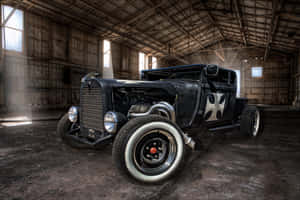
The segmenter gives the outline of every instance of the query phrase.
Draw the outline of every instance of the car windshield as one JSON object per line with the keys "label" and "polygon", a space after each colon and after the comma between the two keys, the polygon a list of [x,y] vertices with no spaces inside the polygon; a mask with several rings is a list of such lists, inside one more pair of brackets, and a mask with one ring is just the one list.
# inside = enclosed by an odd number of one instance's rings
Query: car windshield
{"label": "car windshield", "polygon": [[192,80],[199,80],[200,76],[200,72],[189,72],[187,73],[178,73],[172,74],[172,75],[167,78],[169,79],[177,79]]}

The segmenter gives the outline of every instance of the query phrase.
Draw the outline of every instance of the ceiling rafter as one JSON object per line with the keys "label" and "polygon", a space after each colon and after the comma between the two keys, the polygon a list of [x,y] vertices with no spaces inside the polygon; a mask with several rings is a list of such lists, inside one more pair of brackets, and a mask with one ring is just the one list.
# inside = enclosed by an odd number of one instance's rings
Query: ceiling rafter
{"label": "ceiling rafter", "polygon": [[[187,16],[189,17],[185,17],[177,23],[181,23],[190,19],[191,18],[196,17],[194,16],[199,16],[199,21],[202,17],[203,19],[203,16],[201,16],[199,10],[195,8],[192,9],[195,10],[195,14],[191,15]],[[180,41],[186,37],[185,33],[184,35],[178,36],[176,36],[168,40],[167,43],[173,43],[177,44],[177,39],[181,39]],[[179,12],[175,12],[177,13],[170,15],[171,18],[173,18],[178,15],[183,13],[191,9],[191,7],[189,6],[184,8]],[[175,25],[170,24],[170,26],[167,26],[163,27],[163,29],[168,30],[173,26]],[[181,32],[179,29],[175,29],[177,30],[173,32],[171,32],[171,34],[172,35],[168,34],[167,35],[171,35],[169,37],[172,37],[173,34],[178,32],[177,31]],[[160,37],[157,38],[160,40],[165,37],[166,37],[166,34],[166,32]],[[221,37],[223,34],[223,39],[224,37],[224,36],[221,29],[219,27],[218,32],[219,30]],[[190,34],[199,28],[199,27],[194,28],[196,29],[190,30],[189,29]],[[218,24],[212,23],[210,23],[214,26],[216,26]],[[166,10],[168,10],[172,7],[167,7]],[[158,24],[161,24],[162,22],[163,21],[159,21]],[[144,31],[148,30],[149,28],[148,26]],[[208,10],[212,10],[208,8],[204,11]],[[193,7],[195,5],[194,3]],[[152,18],[154,17],[152,16],[151,16]]]}
{"label": "ceiling rafter", "polygon": [[[198,51],[202,49],[202,48],[198,46],[200,45],[194,44],[190,45],[192,46],[186,47],[185,47],[186,45],[180,48],[182,52],[185,52],[185,55],[193,54],[193,53]],[[212,43],[217,43],[223,40],[221,37],[215,38],[217,37],[212,36],[202,41],[207,45],[205,46],[207,46],[211,44]]]}
{"label": "ceiling rafter", "polygon": [[[272,17],[271,24],[270,28],[268,32],[268,36],[267,40],[265,53],[264,56],[264,57],[265,62],[268,58],[271,47],[270,45],[272,42],[273,36],[274,36],[277,29],[278,24],[279,20],[279,14],[281,10],[283,7],[285,0],[277,0],[273,0],[272,6],[273,5],[272,13]],[[279,2],[277,1],[281,1]],[[279,3],[279,5],[277,4]]]}
{"label": "ceiling rafter", "polygon": [[[166,56],[169,56],[183,63],[187,64],[189,62],[175,54],[170,55],[168,51],[169,50],[164,50],[161,48],[154,46],[151,42],[139,39],[136,38],[132,36],[114,28],[113,27],[106,24],[101,23],[93,21],[92,21],[84,16],[77,16],[70,12],[59,8],[60,7],[53,7],[52,5],[42,2],[37,2],[33,0],[29,1],[30,0],[23,0],[24,3],[27,4],[31,5],[33,7],[37,7],[41,9],[48,10],[60,15],[62,15],[69,19],[76,21],[78,23],[82,23],[88,26],[99,27],[101,27],[116,34],[121,36],[122,37],[126,38],[151,49],[160,53]],[[86,22],[90,22],[90,24],[88,23]]]}
{"label": "ceiling rafter", "polygon": [[[112,41],[126,43],[134,49],[159,56],[167,56],[174,52],[179,59],[183,58],[186,54],[199,49],[205,48],[213,42],[225,39],[239,39],[241,44],[262,46],[264,43],[264,50],[269,54],[271,48],[275,50],[284,50],[297,51],[300,41],[299,17],[296,7],[300,5],[300,2],[292,1],[285,1],[285,7],[279,12],[279,4],[284,1],[278,0],[272,5],[272,0],[226,0],[222,1],[216,0],[150,0],[135,1],[75,0],[54,0],[50,1],[28,0],[3,0],[14,7],[18,1],[20,3],[20,7],[25,9],[30,8],[33,12],[43,16],[46,12],[55,21],[66,24],[71,23],[72,27],[98,35],[110,37]],[[43,3],[44,12],[23,2],[33,2],[39,6]],[[48,6],[53,6],[52,11]],[[250,1],[258,2],[253,4]],[[49,14],[49,8],[52,12]]]}
{"label": "ceiling rafter", "polygon": [[[177,43],[183,41],[186,36],[181,34],[177,36],[178,35],[173,34],[173,36],[170,36],[168,40],[165,42],[170,43],[179,44]],[[194,34],[196,35],[200,33],[198,32],[203,32],[201,33],[206,34],[202,31],[209,29],[209,30],[213,29],[210,27],[213,27],[209,24],[210,25],[204,25],[200,27],[194,28],[190,30],[190,34]],[[195,33],[196,32],[198,33]]]}
{"label": "ceiling rafter", "polygon": [[[204,8],[206,11],[207,16],[211,24],[216,28],[222,39],[220,40],[225,40],[224,34],[222,30],[221,30],[219,26],[211,14],[206,4],[203,0],[201,0],[200,3]],[[199,50],[200,49],[201,49],[201,45],[199,49],[199,47],[195,47],[197,48],[195,49],[190,53],[192,53]],[[198,13],[193,7],[192,5],[192,9],[196,11],[197,15],[199,15],[199,11]],[[219,56],[218,52],[215,52],[216,56],[220,57]],[[201,16],[200,17],[201,19]]]}
{"label": "ceiling rafter", "polygon": [[[196,34],[201,34],[202,38],[201,36],[201,43],[204,43],[202,42],[208,39],[206,38],[210,38],[212,39],[213,37],[218,38],[222,38],[220,39],[223,40],[223,38],[219,36],[217,37],[215,36],[218,35],[217,30],[213,29],[208,29],[208,30],[204,32],[205,31],[198,31],[201,32]],[[190,48],[193,48],[192,44],[199,44],[194,42],[190,43],[189,43],[185,40],[183,40],[179,42],[177,46],[173,48],[176,49],[174,50],[181,49],[185,46],[189,45],[190,44]],[[204,35],[206,36],[203,36]]]}
{"label": "ceiling rafter", "polygon": [[[193,9],[196,10],[196,14],[194,15],[189,16],[189,17],[193,17],[203,11],[228,11],[226,12],[230,11],[228,10],[221,9],[221,10],[209,8],[207,6],[206,10],[205,8],[201,9],[199,8],[195,8],[195,6],[196,6],[202,2],[198,2],[193,5],[194,7]],[[172,15],[170,15],[170,17],[174,17],[187,10],[191,8],[189,7],[187,7],[183,9],[180,13],[176,13]],[[271,10],[272,9],[265,8],[261,8],[257,7],[256,9],[263,9],[265,11]],[[242,5],[246,8],[254,9],[255,7],[248,6],[246,5]],[[180,24],[183,20],[184,21],[189,19],[184,19],[181,21],[179,21]],[[165,27],[165,29],[169,29],[171,27],[169,26],[167,27]],[[166,8],[167,10],[171,8],[172,7],[168,7]],[[228,4],[227,4],[224,2],[225,5],[230,5]],[[217,13],[212,14],[215,16],[216,14]],[[150,16],[150,18],[153,18],[153,16]],[[212,2],[214,1],[210,1],[208,2]],[[162,21],[158,22],[158,23],[162,23],[160,22]],[[149,28],[148,26],[147,28]],[[271,18],[271,15],[270,16]],[[201,17],[202,19],[202,16]]]}
{"label": "ceiling rafter", "polygon": [[[248,32],[248,36],[260,36],[262,39],[265,35],[265,32],[260,30],[249,30]],[[288,36],[284,35],[286,33],[277,31],[278,36],[280,36],[281,40],[286,41],[289,43],[293,43],[294,45],[294,42],[290,40],[290,38]],[[232,29],[232,28],[230,29],[224,28],[224,33],[234,33],[238,34],[241,32],[237,31],[239,29]],[[228,26],[223,26],[226,27]]]}
{"label": "ceiling rafter", "polygon": [[[187,31],[182,25],[173,18],[170,17],[165,11],[160,8],[158,8],[159,13],[171,24],[172,24],[179,30],[183,33],[189,38],[190,37],[195,41],[198,43],[200,48],[205,48],[205,47],[202,43],[196,36],[191,34],[191,32]],[[224,40],[225,38],[221,30],[216,23],[216,22],[209,12],[208,10],[207,15],[211,23],[212,24],[216,27],[222,38]],[[153,2],[149,1],[150,0],[145,0],[147,3],[153,6]],[[203,4],[204,7],[207,7],[205,6],[207,5]],[[198,16],[198,12],[196,12],[197,14]]]}
{"label": "ceiling rafter", "polygon": [[[205,8],[204,9],[208,10],[206,12],[209,19],[211,23],[212,24],[216,27],[223,40],[225,39],[225,37],[221,29],[212,15],[209,10],[206,4],[203,0],[200,1],[201,5]],[[198,14],[200,13],[198,12],[197,12]]]}
{"label": "ceiling rafter", "polygon": [[[128,29],[137,33],[141,36],[144,36],[144,40],[146,38],[153,41],[154,42],[162,46],[166,47],[166,44],[161,43],[161,42],[154,39],[154,38],[147,34],[142,32],[136,28],[129,25],[122,24],[122,22],[120,19],[114,16],[113,16],[106,12],[98,8],[98,9],[91,4],[90,3],[89,1],[85,0],[78,0],[78,1],[83,3],[88,7],[95,10],[95,11],[100,13],[111,20],[116,22],[127,29]],[[113,27],[120,30],[118,31],[124,32],[127,30],[123,30],[123,29],[116,26]]]}
{"label": "ceiling rafter", "polygon": [[238,0],[234,0],[234,5],[236,16],[238,20],[241,34],[243,39],[244,45],[247,46],[247,42],[246,38],[245,29],[242,18],[240,9]]}
{"label": "ceiling rafter", "polygon": [[[175,33],[181,33],[181,31],[177,29],[174,31],[170,33],[172,33],[168,38],[167,42],[173,44],[171,43],[175,43],[176,45],[178,39],[182,40],[182,39],[186,38],[187,35],[185,34],[180,34],[180,36],[176,36]],[[192,35],[193,32],[198,31],[196,30],[200,28],[208,25],[205,24],[203,25],[201,25],[189,30],[189,34]],[[179,21],[179,23],[183,22],[187,20],[189,20],[190,17],[194,17],[192,16],[187,17],[189,18],[184,18],[183,20]],[[167,34],[164,34],[158,39],[161,39],[167,36],[165,35]],[[170,29],[171,27],[171,26],[170,27],[166,27],[163,29]]]}
{"label": "ceiling rafter", "polygon": [[137,21],[138,20],[143,19],[143,18],[148,16],[154,13],[155,13],[156,9],[160,7],[167,2],[166,0],[162,0],[161,2],[157,4],[152,7],[143,9],[133,16],[127,19],[125,19],[123,24],[128,25],[129,25]]}
{"label": "ceiling rafter", "polygon": [[[160,52],[167,56],[169,56],[174,58],[186,64],[189,62],[185,60],[179,57],[181,56],[176,54],[178,53],[176,52],[169,53],[171,52],[168,49],[168,45],[161,42],[154,38],[153,37],[152,35],[148,35],[147,33],[143,32],[132,26],[128,25],[122,24],[121,20],[116,17],[115,17],[104,11],[99,9],[96,10],[100,12],[108,18],[112,19],[122,26],[123,28],[125,25],[125,28],[130,30],[131,31],[137,32],[140,35],[145,35],[144,39],[149,39],[157,43],[167,49],[166,51],[158,51]],[[95,9],[92,5],[91,5],[85,0],[78,0],[84,2],[86,5],[91,7]],[[155,5],[152,6],[157,8],[155,9],[159,9],[160,8]],[[153,49],[153,45],[149,46],[149,45],[147,46]],[[132,35],[131,37],[133,38]],[[113,30],[112,32],[114,32]],[[126,35],[128,35],[127,33]]]}
{"label": "ceiling rafter", "polygon": [[[197,47],[196,45],[192,51],[189,51],[184,54],[187,56],[192,55],[202,50],[200,49],[202,48]],[[207,46],[215,45],[216,44],[220,42],[221,40],[222,42],[222,38],[218,38],[214,40],[212,40],[209,42],[207,42]],[[209,41],[208,39],[207,41]]]}
{"label": "ceiling rafter", "polygon": [[[162,8],[157,8],[158,11],[160,15],[170,23],[172,24],[183,33],[188,37],[190,37],[194,40],[198,42],[200,46],[202,46],[203,49],[204,47],[201,43],[194,35],[190,35],[190,33],[179,23],[173,18],[168,15],[165,10],[161,9]],[[154,3],[153,2],[148,0],[144,0],[148,5],[153,6],[154,6]]]}

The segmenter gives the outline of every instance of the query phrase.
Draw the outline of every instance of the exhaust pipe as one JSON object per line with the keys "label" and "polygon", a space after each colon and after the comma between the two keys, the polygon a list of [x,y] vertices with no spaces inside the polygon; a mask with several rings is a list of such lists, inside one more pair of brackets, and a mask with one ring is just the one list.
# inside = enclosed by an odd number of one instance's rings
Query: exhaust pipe
{"label": "exhaust pipe", "polygon": [[195,150],[195,146],[196,144],[194,140],[186,134],[184,132],[183,135],[185,144],[189,146],[192,150]]}
{"label": "exhaust pipe", "polygon": [[[129,119],[131,117],[137,117],[146,116],[153,113],[156,110],[162,112],[167,115],[168,119],[169,119],[175,123],[176,123],[176,120],[175,111],[173,107],[173,106],[166,102],[163,102],[163,101],[151,106],[146,112],[142,113],[133,113],[129,112],[128,115]],[[184,139],[184,143],[190,147],[191,149],[195,150],[196,142],[190,137],[182,131],[181,130],[181,135],[182,133]]]}
{"label": "exhaust pipe", "polygon": [[159,111],[165,114],[166,114],[167,118],[175,123],[176,121],[175,111],[173,107],[173,106],[166,102],[163,101],[151,106],[146,112],[142,113],[130,113],[129,111],[128,115],[129,119],[131,117],[140,117],[149,115],[156,111]]}

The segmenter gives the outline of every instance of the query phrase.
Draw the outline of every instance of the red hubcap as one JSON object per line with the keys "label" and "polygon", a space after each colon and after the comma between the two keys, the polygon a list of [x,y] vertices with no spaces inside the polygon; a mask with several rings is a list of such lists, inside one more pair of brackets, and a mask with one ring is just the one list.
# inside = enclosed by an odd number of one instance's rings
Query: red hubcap
{"label": "red hubcap", "polygon": [[153,154],[157,153],[157,149],[154,147],[153,147],[150,149],[150,153]]}

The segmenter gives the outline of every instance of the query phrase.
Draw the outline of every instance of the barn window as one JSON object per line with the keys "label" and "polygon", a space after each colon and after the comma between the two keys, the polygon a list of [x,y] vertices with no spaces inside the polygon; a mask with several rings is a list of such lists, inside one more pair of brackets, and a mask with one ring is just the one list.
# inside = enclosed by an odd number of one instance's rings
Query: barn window
{"label": "barn window", "polygon": [[23,48],[23,31],[24,27],[23,22],[23,11],[6,5],[1,5],[1,11],[2,15],[1,17],[2,37],[2,48],[13,51],[22,52]]}
{"label": "barn window", "polygon": [[262,77],[263,72],[263,68],[261,67],[252,67],[251,71],[252,77],[257,78]]}
{"label": "barn window", "polygon": [[156,57],[152,57],[152,69],[156,69],[157,67],[157,58]]}
{"label": "barn window", "polygon": [[103,43],[103,64],[105,68],[107,68],[111,67],[111,45],[110,41],[106,40],[104,40]]}
{"label": "barn window", "polygon": [[146,69],[146,57],[144,53],[140,52],[139,53],[139,71],[141,74],[141,71]]}

